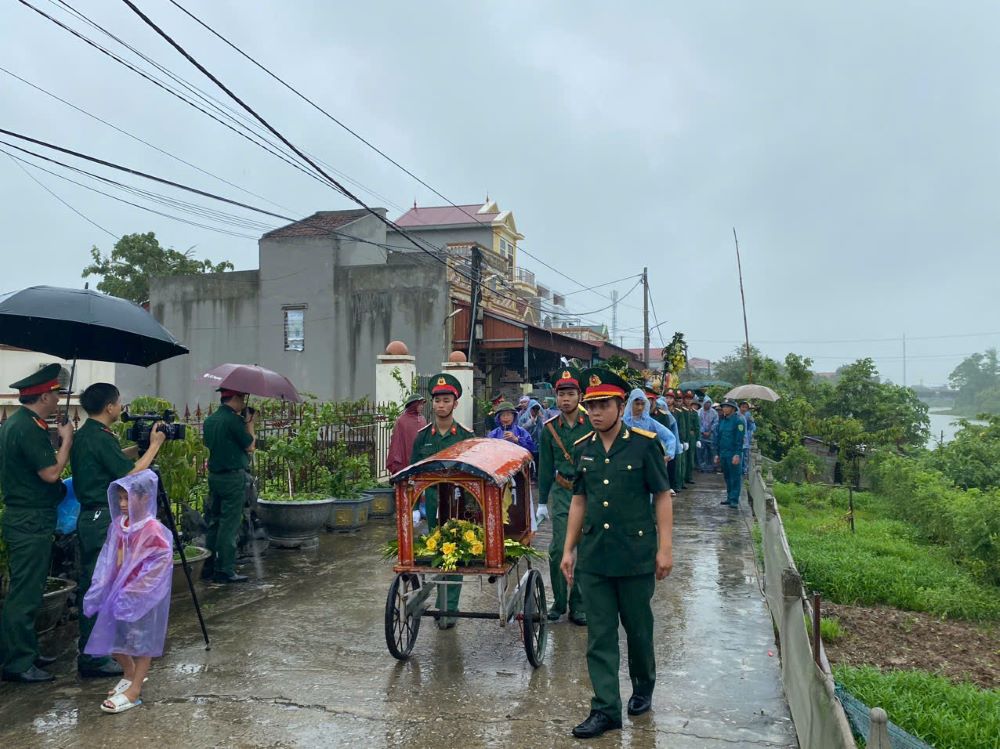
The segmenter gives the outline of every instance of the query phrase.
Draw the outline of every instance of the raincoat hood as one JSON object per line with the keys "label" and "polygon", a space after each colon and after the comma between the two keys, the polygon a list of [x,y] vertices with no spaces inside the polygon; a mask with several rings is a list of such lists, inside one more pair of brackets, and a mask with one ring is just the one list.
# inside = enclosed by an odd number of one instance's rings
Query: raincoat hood
{"label": "raincoat hood", "polygon": [[636,388],[631,391],[626,404],[625,413],[625,418],[633,418],[633,403],[637,400],[642,400],[643,404],[643,410],[642,417],[636,420],[636,427],[645,428],[638,422],[650,419],[650,410],[648,400],[643,389]]}
{"label": "raincoat hood", "polygon": [[661,396],[657,398],[656,403],[658,408],[662,411],[667,411],[668,407],[665,398]]}
{"label": "raincoat hood", "polygon": [[[151,520],[156,520],[157,509],[158,477],[152,470],[147,469],[138,473],[128,475],[110,484],[108,494],[112,522],[126,534],[135,532]],[[128,526],[122,524],[123,517],[119,504],[119,495],[124,490],[128,494]]]}
{"label": "raincoat hood", "polygon": [[705,396],[704,400],[702,402],[702,408],[704,408],[707,404],[710,408],[712,406],[713,402],[708,396]]}

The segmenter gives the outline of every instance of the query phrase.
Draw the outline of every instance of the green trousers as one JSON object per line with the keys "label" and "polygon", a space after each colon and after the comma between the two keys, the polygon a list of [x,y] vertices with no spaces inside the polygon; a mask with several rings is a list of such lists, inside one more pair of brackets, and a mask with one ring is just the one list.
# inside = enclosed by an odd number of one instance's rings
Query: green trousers
{"label": "green trousers", "polygon": [[3,515],[1,532],[8,551],[9,561],[10,585],[0,616],[0,661],[4,672],[21,673],[31,668],[39,654],[35,623],[36,616],[41,604],[47,577],[50,569],[52,541],[56,523],[56,508],[44,510],[6,507]]}
{"label": "green trousers", "polygon": [[248,475],[244,470],[225,473],[209,473],[208,480],[210,493],[205,514],[208,525],[206,536],[206,545],[213,554],[213,568],[216,573],[231,574],[235,572],[236,549],[242,519],[247,486]]}
{"label": "green trousers", "polygon": [[106,505],[100,508],[82,508],[77,527],[77,536],[80,554],[80,570],[77,590],[79,606],[78,626],[79,630],[77,668],[99,668],[111,662],[111,658],[88,655],[83,652],[96,622],[96,616],[88,617],[83,614],[83,600],[91,585],[96,563],[107,536],[107,530],[111,522],[109,509]]}
{"label": "green trousers", "polygon": [[548,497],[548,505],[552,527],[552,538],[548,553],[553,603],[549,610],[560,613],[565,612],[567,607],[567,592],[570,613],[585,613],[583,599],[578,581],[574,581],[572,588],[568,593],[566,580],[560,568],[567,529],[569,510],[572,498],[570,491],[557,484],[553,484]]}
{"label": "green trousers", "polygon": [[594,693],[590,709],[599,711],[616,721],[621,721],[622,705],[619,684],[620,655],[618,634],[620,621],[626,633],[629,671],[633,692],[638,695],[651,696],[654,688],[656,671],[653,641],[653,619],[651,600],[655,585],[655,576],[651,574],[622,577],[612,577],[579,572],[579,580],[587,606],[588,636],[587,663]]}
{"label": "green trousers", "polygon": [[[460,584],[438,585],[437,596],[437,609],[443,611],[458,611],[461,589]],[[424,496],[429,531],[432,532],[438,526],[438,510],[439,502],[438,487],[434,486],[426,490]],[[460,581],[463,577],[455,575],[445,576],[445,580]],[[441,618],[440,622],[449,623],[454,618]]]}
{"label": "green trousers", "polygon": [[696,466],[696,446],[696,441],[691,441],[689,444],[689,448],[682,456],[685,461],[686,473],[686,478],[689,482],[693,478]]}

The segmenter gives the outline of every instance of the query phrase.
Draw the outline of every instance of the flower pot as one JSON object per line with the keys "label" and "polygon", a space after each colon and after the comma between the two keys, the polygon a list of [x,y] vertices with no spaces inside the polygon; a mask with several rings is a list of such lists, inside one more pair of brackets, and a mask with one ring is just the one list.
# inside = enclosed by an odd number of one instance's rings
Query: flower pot
{"label": "flower pot", "polygon": [[318,535],[328,520],[334,500],[330,498],[321,500],[279,501],[258,499],[258,515],[267,531],[271,544],[281,548],[295,548],[310,549],[318,546]]}
{"label": "flower pot", "polygon": [[[200,547],[186,547],[188,552],[186,558],[191,574],[192,581],[196,583],[200,580],[201,573],[205,563],[211,554],[207,549]],[[188,592],[188,586],[182,564],[179,559],[175,559],[173,563],[172,592],[172,598],[186,596]]]}
{"label": "flower pot", "polygon": [[354,532],[361,528],[368,520],[370,507],[372,500],[370,496],[364,495],[358,498],[352,499],[334,498],[326,524],[327,529],[335,532],[344,533]]}
{"label": "flower pot", "polygon": [[393,518],[396,512],[395,493],[394,487],[380,487],[368,489],[364,493],[371,497],[371,504],[368,517],[371,519],[382,519]]}
{"label": "flower pot", "polygon": [[35,628],[37,633],[43,633],[52,630],[62,619],[66,611],[69,597],[78,586],[75,582],[59,578],[47,577],[46,586],[41,605],[35,618]]}

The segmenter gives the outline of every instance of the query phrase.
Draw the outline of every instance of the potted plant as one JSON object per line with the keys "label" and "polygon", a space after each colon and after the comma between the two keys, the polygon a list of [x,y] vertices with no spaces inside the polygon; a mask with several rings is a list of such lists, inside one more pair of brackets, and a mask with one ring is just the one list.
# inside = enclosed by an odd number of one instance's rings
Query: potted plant
{"label": "potted plant", "polygon": [[[184,545],[184,552],[191,574],[191,580],[197,582],[200,578],[201,572],[205,562],[210,555],[209,551],[203,547],[191,545]],[[183,597],[187,592],[187,583],[179,553],[175,550],[173,558],[172,598]]]}
{"label": "potted plant", "polygon": [[316,491],[313,486],[327,484],[326,470],[318,461],[316,450],[320,426],[316,409],[311,403],[303,411],[301,421],[296,428],[290,427],[287,433],[269,437],[266,453],[273,475],[264,480],[258,501],[258,514],[266,529],[271,543],[282,548],[315,548],[318,544],[318,534],[327,522],[333,500],[327,491]]}
{"label": "potted plant", "polygon": [[333,445],[331,453],[329,492],[334,499],[327,524],[328,529],[337,532],[353,532],[361,528],[368,520],[372,497],[365,492],[373,485],[367,455],[350,456],[346,444],[341,442]]}
{"label": "potted plant", "polygon": [[379,484],[375,484],[364,491],[371,498],[371,502],[368,515],[369,519],[390,519],[394,517],[396,512],[395,489],[392,485],[387,486]]}
{"label": "potted plant", "polygon": [[47,632],[55,628],[66,614],[69,598],[78,586],[74,581],[49,576],[46,581],[45,591],[43,595],[42,602],[35,619],[35,628],[37,633]]}

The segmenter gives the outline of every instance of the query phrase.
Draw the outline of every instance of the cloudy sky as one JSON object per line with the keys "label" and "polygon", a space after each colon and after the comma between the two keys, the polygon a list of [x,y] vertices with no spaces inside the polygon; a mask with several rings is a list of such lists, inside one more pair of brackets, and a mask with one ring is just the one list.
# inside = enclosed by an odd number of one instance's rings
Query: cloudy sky
{"label": "cloudy sky", "polygon": [[[718,358],[739,344],[742,328],[732,229],[740,234],[751,340],[778,358],[792,350],[812,356],[822,372],[861,356],[873,356],[885,376],[902,381],[902,336],[907,336],[907,381],[940,384],[963,356],[1000,343],[997,303],[1000,151],[1000,55],[995,39],[1000,10],[994,3],[844,2],[820,6],[799,3],[371,2],[180,0],[185,6],[454,202],[473,204],[488,195],[513,212],[525,238],[521,263],[550,285],[567,293],[648,269],[663,336],[684,330],[694,355]],[[213,175],[156,152],[0,71],[0,126],[293,216],[351,207],[348,201],[112,61],[17,1],[0,5],[0,66]],[[92,245],[110,250],[113,235],[152,230],[168,245],[214,259],[229,258],[240,269],[256,267],[256,239],[229,236],[141,211],[27,166],[31,175],[102,230],[75,214],[0,153],[2,291],[38,283],[77,286]],[[435,195],[251,66],[164,0],[141,0],[147,13],[299,146],[368,189],[360,196],[396,216],[411,204],[441,204]],[[88,17],[198,87],[224,96],[117,0],[69,0]],[[50,0],[29,2],[131,60],[133,55]],[[636,289],[619,309],[626,346],[641,346],[641,296]],[[570,308],[584,313],[607,305],[610,287],[569,296]]]}

